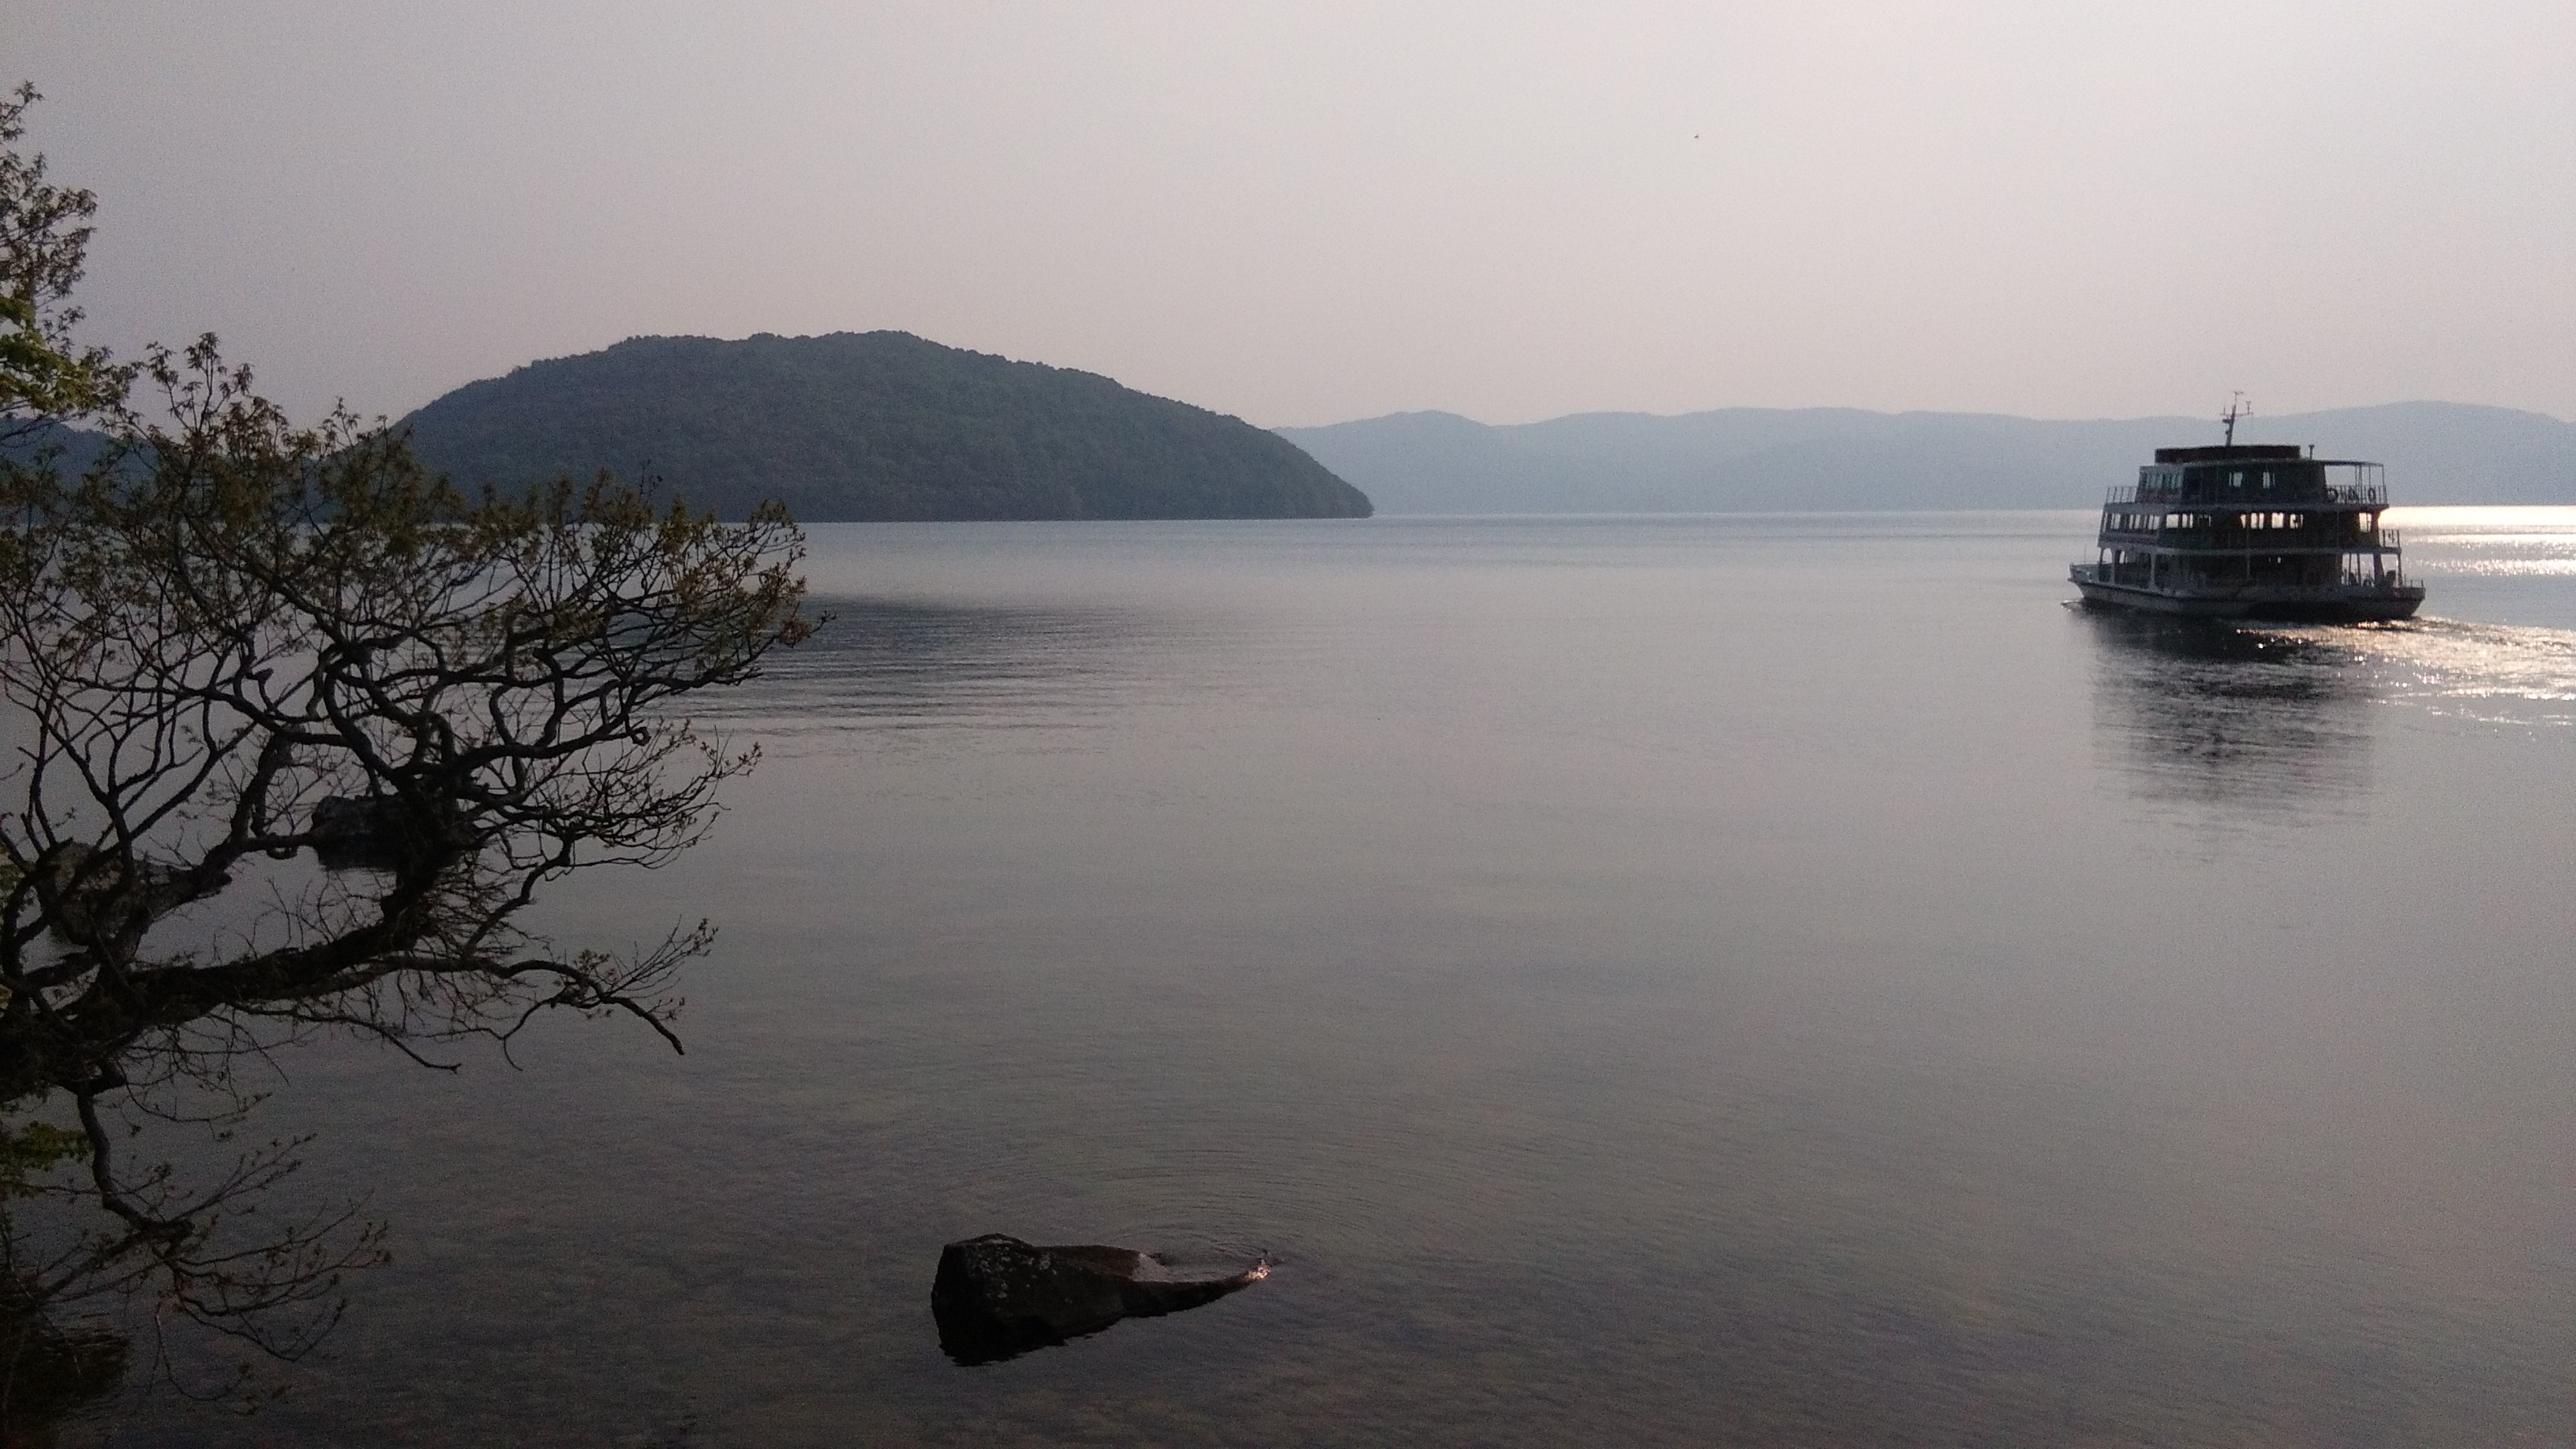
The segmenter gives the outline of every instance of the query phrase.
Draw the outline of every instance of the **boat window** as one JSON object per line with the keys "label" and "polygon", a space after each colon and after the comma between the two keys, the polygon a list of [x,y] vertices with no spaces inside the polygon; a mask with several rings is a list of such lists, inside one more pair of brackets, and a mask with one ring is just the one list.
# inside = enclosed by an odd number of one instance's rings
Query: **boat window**
{"label": "boat window", "polygon": [[2376,519],[2375,515],[2365,513],[2357,515],[2358,527],[2359,531],[2371,531],[2375,529]]}
{"label": "boat window", "polygon": [[2274,476],[2272,470],[2265,470],[2260,475],[2261,487],[2268,490],[2274,485]]}
{"label": "boat window", "polygon": [[2242,471],[2232,471],[2229,475],[2229,482],[2231,487],[2240,488],[2244,485],[2245,475]]}

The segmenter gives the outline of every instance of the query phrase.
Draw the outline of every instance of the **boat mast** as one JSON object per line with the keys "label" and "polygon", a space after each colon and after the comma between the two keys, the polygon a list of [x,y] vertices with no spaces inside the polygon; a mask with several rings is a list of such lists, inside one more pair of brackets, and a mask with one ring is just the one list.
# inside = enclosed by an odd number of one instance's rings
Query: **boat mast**
{"label": "boat mast", "polygon": [[2241,391],[2231,392],[2231,401],[2221,418],[2225,428],[2224,444],[2232,447],[2234,426],[2240,417],[2250,416],[2252,410],[2249,403],[2245,402]]}

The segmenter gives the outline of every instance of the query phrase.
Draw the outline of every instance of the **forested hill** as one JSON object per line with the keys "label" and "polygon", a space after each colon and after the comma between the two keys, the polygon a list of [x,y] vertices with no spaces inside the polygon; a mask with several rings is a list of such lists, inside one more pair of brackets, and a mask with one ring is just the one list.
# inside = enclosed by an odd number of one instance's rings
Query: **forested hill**
{"label": "forested hill", "polygon": [[[1394,514],[2092,508],[2108,486],[2133,482],[2155,447],[2220,442],[2216,420],[2180,418],[2060,421],[1956,413],[1880,413],[1846,409],[1732,409],[1684,415],[1588,414],[1523,425],[1491,426],[1446,413],[1414,413],[1282,432]],[[2256,416],[2239,428],[2238,441],[2312,444],[2320,456],[2383,461],[2393,496],[2404,504],[2576,504],[2576,426],[2538,413],[2453,403],[2413,402],[2281,416]]]}
{"label": "forested hill", "polygon": [[782,499],[799,521],[1367,517],[1371,501],[1288,441],[1235,418],[1132,391],[1105,377],[950,348],[901,332],[728,340],[640,336],[595,353],[538,362],[450,392],[405,419],[421,458],[464,484],[518,485],[568,474],[584,481],[604,466],[627,478],[645,466],[689,502],[737,519],[764,499]]}

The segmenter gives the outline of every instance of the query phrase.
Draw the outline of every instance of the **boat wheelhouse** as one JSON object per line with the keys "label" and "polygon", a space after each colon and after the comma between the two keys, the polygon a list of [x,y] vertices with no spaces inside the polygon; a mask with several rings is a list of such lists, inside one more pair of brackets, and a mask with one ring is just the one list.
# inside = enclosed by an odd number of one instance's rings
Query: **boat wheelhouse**
{"label": "boat wheelhouse", "polygon": [[2234,445],[2158,449],[2134,486],[2111,489],[2103,509],[2095,562],[2074,564],[2069,574],[2088,604],[2202,617],[2340,621],[2397,620],[2414,615],[2426,591],[2404,578],[2399,537],[2379,522],[2388,501],[2382,465],[2365,461],[2317,459],[2290,445]]}

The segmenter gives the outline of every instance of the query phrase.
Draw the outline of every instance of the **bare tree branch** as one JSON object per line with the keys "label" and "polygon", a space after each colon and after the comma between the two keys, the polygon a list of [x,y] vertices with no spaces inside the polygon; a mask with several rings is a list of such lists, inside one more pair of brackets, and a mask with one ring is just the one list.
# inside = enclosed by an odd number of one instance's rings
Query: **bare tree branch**
{"label": "bare tree branch", "polygon": [[702,837],[718,786],[758,758],[695,733],[680,708],[688,694],[753,678],[768,650],[802,641],[800,535],[781,512],[729,525],[676,504],[661,510],[607,478],[469,498],[418,466],[400,435],[337,413],[317,429],[294,429],[205,338],[182,354],[153,350],[142,369],[165,420],[128,419],[103,464],[77,480],[12,468],[0,500],[0,691],[28,724],[7,769],[10,805],[0,835],[0,1112],[67,1102],[79,1150],[15,1177],[37,1198],[90,1202],[108,1225],[21,1269],[15,1292],[37,1304],[153,1280],[171,1310],[290,1353],[337,1314],[337,1275],[380,1256],[380,1229],[342,1212],[245,1244],[223,1230],[224,1214],[293,1171],[291,1143],[245,1155],[217,1182],[189,1187],[165,1167],[127,1164],[129,1136],[147,1120],[237,1120],[256,1098],[237,1073],[312,1032],[347,1032],[444,1071],[432,1044],[486,1037],[506,1053],[529,1022],[550,1010],[634,1016],[677,1050],[675,973],[713,942],[704,921],[631,955],[555,947],[520,924],[546,884],[578,869],[662,865]]}

